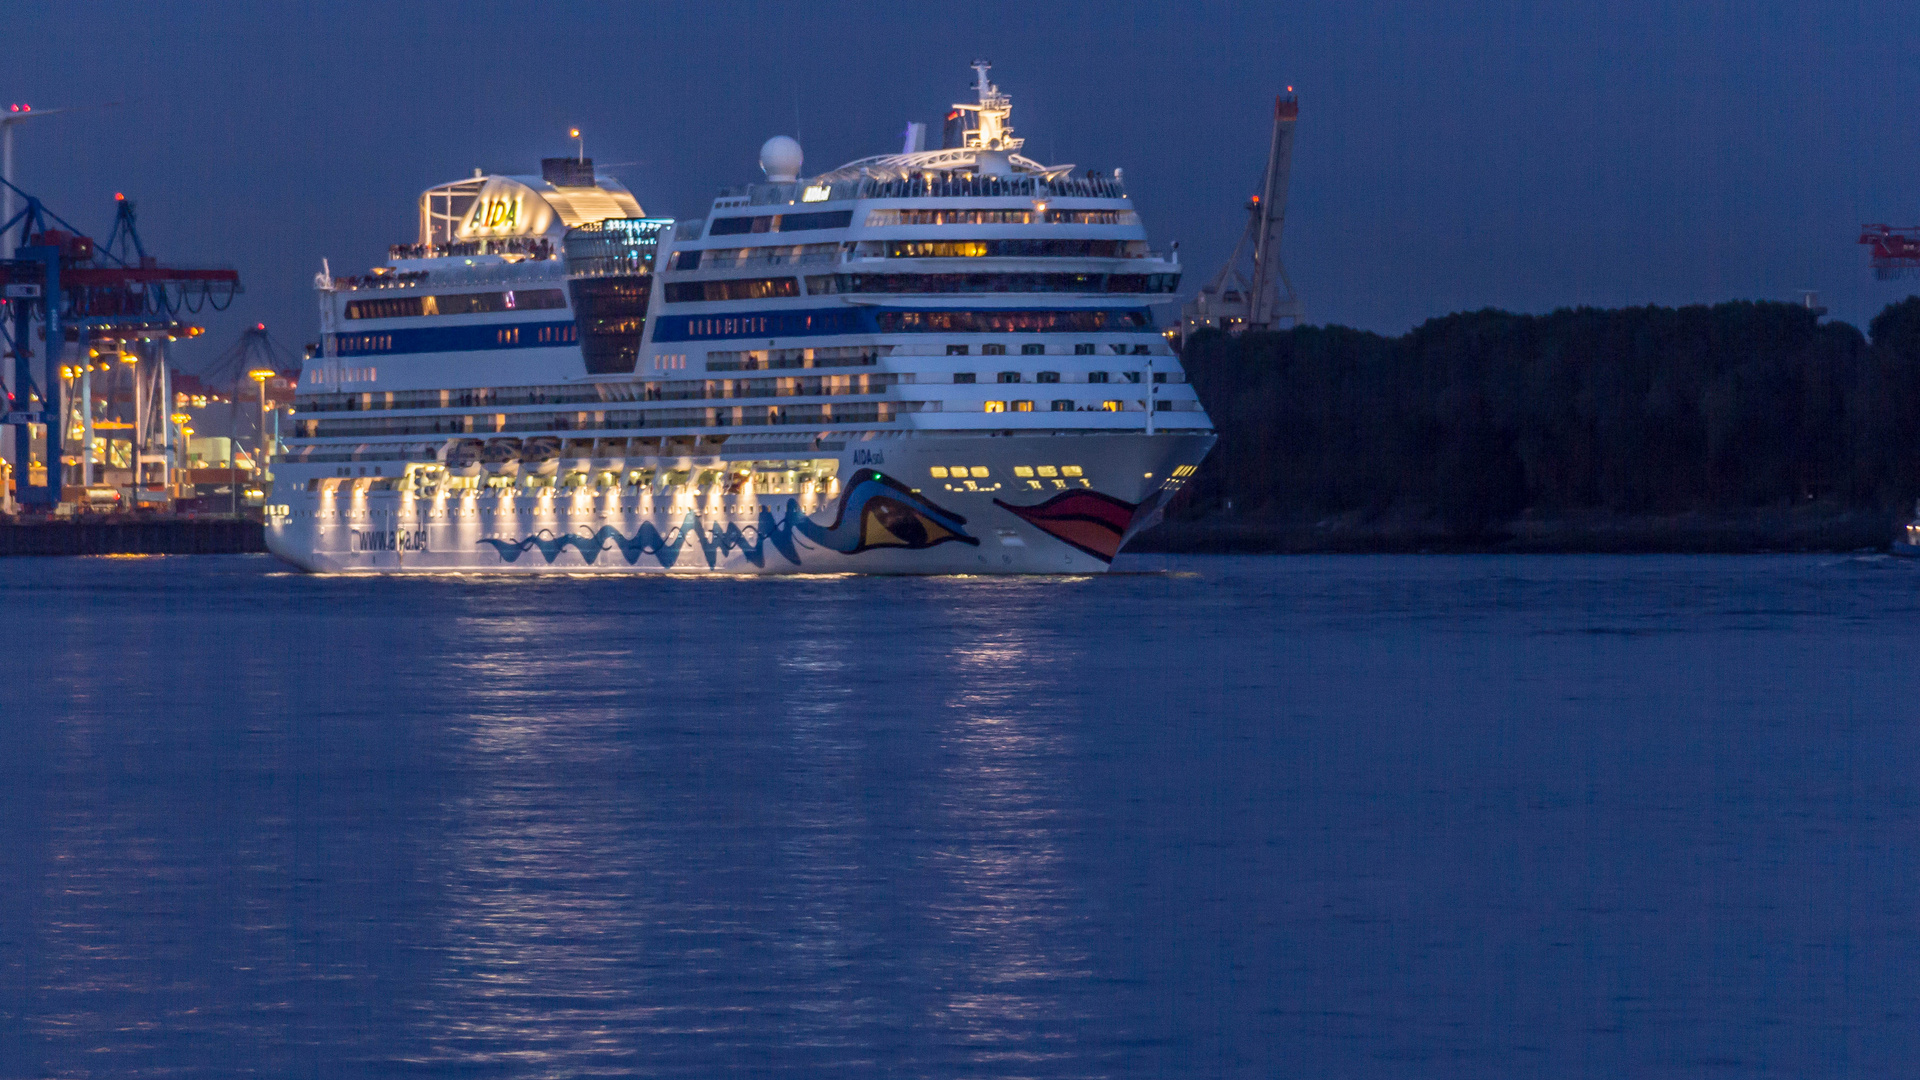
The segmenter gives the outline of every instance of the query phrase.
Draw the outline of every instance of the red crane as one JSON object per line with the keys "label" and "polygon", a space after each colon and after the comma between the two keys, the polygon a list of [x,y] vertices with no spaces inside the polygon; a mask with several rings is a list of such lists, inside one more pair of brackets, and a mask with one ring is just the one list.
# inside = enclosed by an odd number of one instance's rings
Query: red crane
{"label": "red crane", "polygon": [[[0,421],[14,427],[17,493],[24,504],[48,510],[60,501],[67,421],[62,392],[75,373],[62,363],[65,342],[77,342],[84,351],[110,347],[119,355],[157,359],[159,378],[147,410],[136,408],[135,429],[133,460],[136,486],[150,457],[142,435],[146,426],[158,427],[164,455],[158,463],[163,472],[171,467],[171,430],[150,420],[167,415],[165,384],[167,342],[204,332],[190,317],[208,308],[223,310],[241,288],[236,270],[164,266],[147,253],[135,227],[132,203],[117,195],[115,224],[106,244],[99,244],[45,208],[36,197],[25,195],[27,207],[0,225],[0,236],[7,236],[16,224],[26,241],[7,258],[0,252],[0,328],[15,364],[6,412]],[[33,368],[34,322],[39,322],[43,371],[37,380]],[[79,374],[83,380],[94,365],[88,363]]]}

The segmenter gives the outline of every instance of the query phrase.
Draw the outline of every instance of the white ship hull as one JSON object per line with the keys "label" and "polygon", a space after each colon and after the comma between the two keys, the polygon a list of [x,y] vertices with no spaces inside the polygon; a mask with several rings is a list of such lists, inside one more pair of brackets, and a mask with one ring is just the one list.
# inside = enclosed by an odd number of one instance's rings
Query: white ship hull
{"label": "white ship hull", "polygon": [[[269,516],[266,541],[273,554],[306,571],[330,573],[419,574],[659,573],[782,574],[846,573],[941,574],[1101,573],[1131,537],[1148,526],[1214,441],[1210,434],[1096,435],[868,441],[839,452],[840,472],[826,490],[793,492],[660,490],[622,485],[528,492],[520,487],[473,491],[383,491],[353,480],[325,485],[282,484]],[[602,473],[650,466],[637,459],[588,463]],[[1079,477],[1016,475],[1061,469],[1074,464]],[[644,459],[670,469],[674,460]]]}

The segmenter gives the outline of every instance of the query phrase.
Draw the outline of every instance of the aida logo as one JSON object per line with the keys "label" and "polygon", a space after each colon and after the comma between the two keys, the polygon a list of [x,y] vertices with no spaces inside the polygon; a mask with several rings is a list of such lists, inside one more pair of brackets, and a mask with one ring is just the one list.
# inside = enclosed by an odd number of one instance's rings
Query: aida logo
{"label": "aida logo", "polygon": [[521,200],[517,197],[496,197],[477,200],[467,222],[467,230],[486,230],[501,231],[517,229],[521,216]]}

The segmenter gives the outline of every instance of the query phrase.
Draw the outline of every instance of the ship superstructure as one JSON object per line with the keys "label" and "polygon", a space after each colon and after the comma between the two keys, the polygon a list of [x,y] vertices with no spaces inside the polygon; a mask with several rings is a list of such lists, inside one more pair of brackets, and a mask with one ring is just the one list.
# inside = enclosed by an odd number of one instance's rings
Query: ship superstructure
{"label": "ship superstructure", "polygon": [[1020,154],[1008,99],[978,63],[975,101],[954,106],[946,148],[921,150],[915,124],[903,149],[804,178],[799,144],[776,136],[761,151],[765,181],[723,191],[702,220],[647,219],[625,191],[585,170],[547,192],[525,178],[481,177],[423,195],[421,240],[366,278],[321,278],[325,357],[310,366],[269,509],[269,546],[297,566],[326,571],[1083,572],[1103,570],[1131,536],[1148,525],[1212,445],[1211,426],[1151,313],[1179,284],[1178,257],[1153,250],[1120,174],[1041,164]]}

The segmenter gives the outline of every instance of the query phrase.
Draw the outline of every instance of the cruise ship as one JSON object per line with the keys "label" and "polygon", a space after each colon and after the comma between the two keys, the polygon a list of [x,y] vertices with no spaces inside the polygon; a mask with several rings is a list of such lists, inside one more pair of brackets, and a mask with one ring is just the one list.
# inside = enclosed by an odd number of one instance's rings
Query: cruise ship
{"label": "cruise ship", "polygon": [[541,176],[480,175],[423,192],[418,239],[363,276],[318,275],[323,345],[302,376],[292,430],[274,461],[266,537],[274,554],[306,571],[389,573],[1084,573],[1104,571],[1132,536],[1153,523],[1214,442],[1212,427],[1151,311],[1174,296],[1182,271],[1175,252],[1153,250],[1121,172],[1042,164],[1018,152],[1010,101],[976,62],[975,97],[948,112],[941,149],[923,149],[925,126],[909,124],[901,149],[808,177],[797,141],[776,135],[761,150],[762,181],[722,191],[699,221],[648,217],[630,192],[583,157],[545,160]]}

